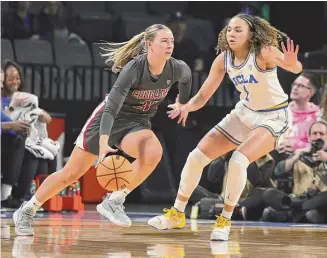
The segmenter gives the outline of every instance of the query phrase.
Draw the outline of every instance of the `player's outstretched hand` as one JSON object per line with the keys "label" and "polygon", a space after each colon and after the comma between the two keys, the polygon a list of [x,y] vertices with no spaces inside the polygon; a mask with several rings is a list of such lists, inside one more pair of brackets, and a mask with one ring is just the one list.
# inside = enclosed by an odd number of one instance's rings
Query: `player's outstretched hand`
{"label": "player's outstretched hand", "polygon": [[179,99],[179,94],[178,94],[175,100],[175,103],[173,104],[168,105],[168,108],[170,108],[174,110],[178,108],[180,108],[184,105],[182,104],[180,104]]}
{"label": "player's outstretched hand", "polygon": [[177,123],[179,124],[181,123],[185,128],[185,124],[188,116],[189,111],[187,105],[185,105],[179,108],[174,109],[167,112],[169,118],[174,119],[177,117],[179,117]]}
{"label": "player's outstretched hand", "polygon": [[299,49],[299,45],[296,45],[296,47],[294,50],[294,45],[293,40],[288,39],[287,42],[287,50],[283,42],[281,44],[284,56],[283,58],[279,57],[276,58],[285,66],[290,67],[295,66],[298,60],[298,57],[297,57]]}

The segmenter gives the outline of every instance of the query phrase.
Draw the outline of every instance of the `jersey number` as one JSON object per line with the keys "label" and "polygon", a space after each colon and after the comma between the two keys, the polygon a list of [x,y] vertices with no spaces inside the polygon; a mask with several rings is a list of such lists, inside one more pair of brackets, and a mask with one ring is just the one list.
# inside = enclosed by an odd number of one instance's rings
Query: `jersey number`
{"label": "jersey number", "polygon": [[142,106],[142,111],[148,111],[151,107],[153,105],[157,103],[158,103],[158,101],[146,100],[147,101],[143,101],[141,102]]}

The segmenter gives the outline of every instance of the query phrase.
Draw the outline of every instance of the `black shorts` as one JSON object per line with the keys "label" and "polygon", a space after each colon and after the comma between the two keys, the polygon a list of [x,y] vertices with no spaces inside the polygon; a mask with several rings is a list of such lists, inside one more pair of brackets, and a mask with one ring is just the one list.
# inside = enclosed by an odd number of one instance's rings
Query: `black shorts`
{"label": "black shorts", "polygon": [[[85,124],[80,134],[75,142],[76,146],[95,155],[99,155],[99,133],[100,123],[104,106],[103,104],[100,104],[94,111]],[[120,117],[115,120],[110,134],[109,141],[109,145],[112,147],[116,147],[120,149],[120,144],[122,140],[127,134],[141,130],[146,129],[151,129],[151,125],[150,121],[145,119],[138,121],[137,119],[125,118]]]}

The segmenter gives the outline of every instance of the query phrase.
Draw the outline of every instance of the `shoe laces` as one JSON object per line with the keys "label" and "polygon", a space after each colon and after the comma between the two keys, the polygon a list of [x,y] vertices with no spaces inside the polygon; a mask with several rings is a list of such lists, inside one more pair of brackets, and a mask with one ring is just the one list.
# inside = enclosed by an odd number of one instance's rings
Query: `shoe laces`
{"label": "shoe laces", "polygon": [[34,221],[33,213],[31,209],[26,209],[22,210],[22,212],[21,219],[19,224],[23,226],[24,227],[31,227],[32,225],[33,219]]}
{"label": "shoe laces", "polygon": [[216,216],[217,218],[215,225],[212,227],[217,228],[224,228],[226,226],[230,226],[231,224],[230,220],[225,218],[221,215],[220,216]]}
{"label": "shoe laces", "polygon": [[121,214],[125,215],[125,210],[124,212],[125,208],[124,205],[120,202],[118,202],[114,201],[114,202],[116,206],[115,213]]}
{"label": "shoe laces", "polygon": [[170,218],[171,217],[175,219],[176,220],[180,219],[179,218],[179,214],[177,210],[173,208],[169,209],[168,208],[164,208],[163,211],[165,212],[164,217]]}

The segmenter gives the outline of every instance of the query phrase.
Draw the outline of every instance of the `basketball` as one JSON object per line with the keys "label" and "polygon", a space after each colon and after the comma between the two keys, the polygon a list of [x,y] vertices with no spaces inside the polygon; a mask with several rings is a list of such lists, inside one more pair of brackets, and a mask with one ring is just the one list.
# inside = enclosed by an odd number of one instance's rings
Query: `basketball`
{"label": "basketball", "polygon": [[128,186],[135,175],[134,175],[131,163],[124,157],[119,155],[112,155],[105,158],[103,162],[100,162],[97,168],[96,172],[96,176],[99,183],[102,187],[109,191],[115,191],[120,190]]}

